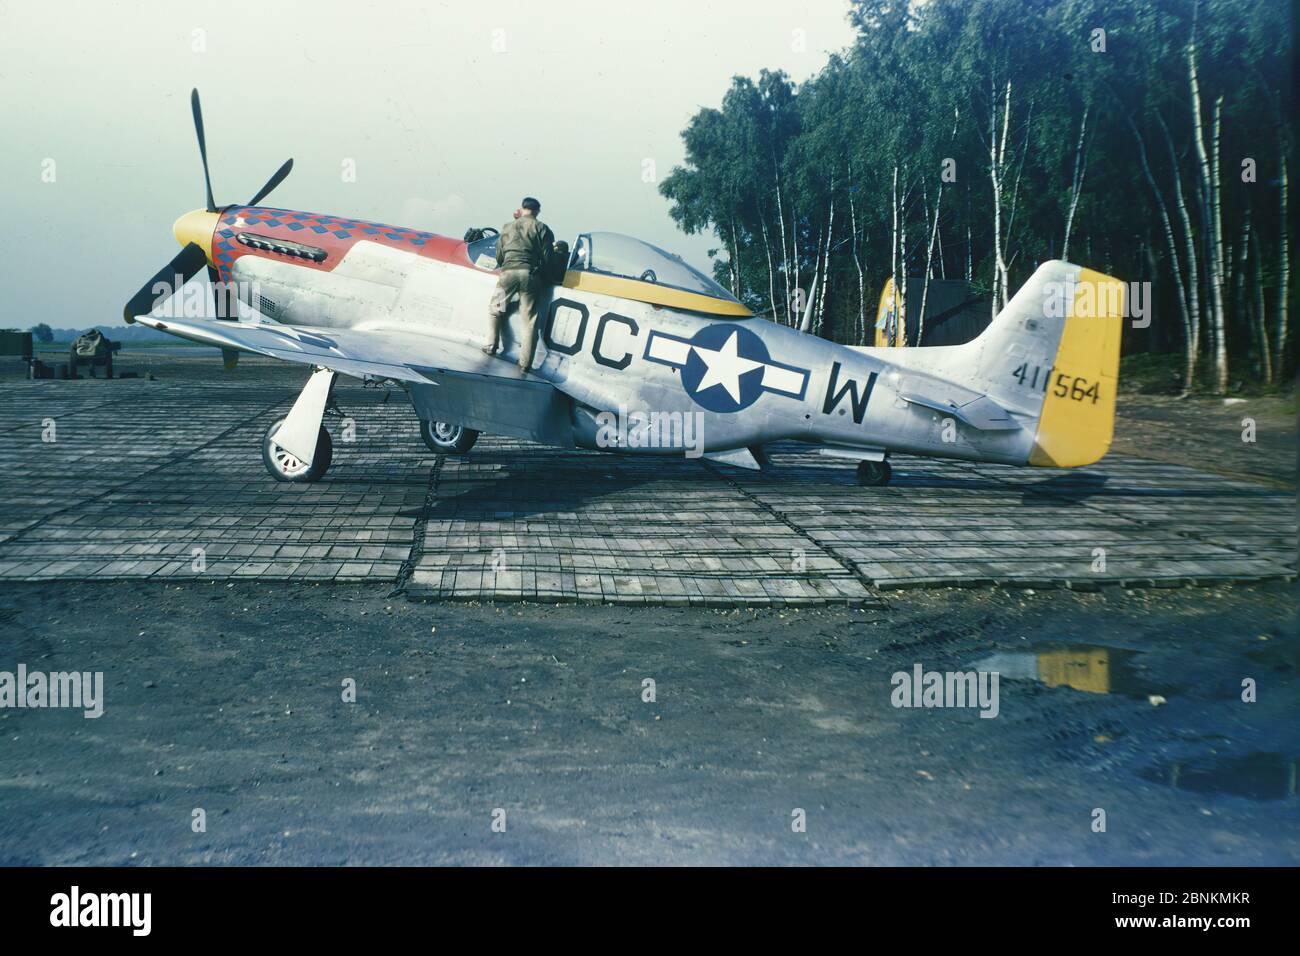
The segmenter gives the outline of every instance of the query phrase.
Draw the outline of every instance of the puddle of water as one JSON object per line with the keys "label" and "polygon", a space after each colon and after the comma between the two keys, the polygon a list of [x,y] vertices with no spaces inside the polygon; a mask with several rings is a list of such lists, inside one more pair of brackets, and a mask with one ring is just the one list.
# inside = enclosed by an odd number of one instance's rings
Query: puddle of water
{"label": "puddle of water", "polygon": [[1037,651],[996,653],[972,664],[973,668],[983,671],[998,671],[1003,679],[1036,681],[1050,687],[1069,687],[1082,692],[1100,694],[1114,694],[1143,699],[1154,693],[1168,692],[1151,683],[1141,668],[1134,666],[1135,651],[1096,645],[1072,645],[1042,649]]}
{"label": "puddle of water", "polygon": [[1138,774],[1146,780],[1170,786],[1177,790],[1199,793],[1234,795],[1258,801],[1294,799],[1297,792],[1297,757],[1275,753],[1253,752],[1243,755],[1201,757],[1169,762],[1145,769]]}

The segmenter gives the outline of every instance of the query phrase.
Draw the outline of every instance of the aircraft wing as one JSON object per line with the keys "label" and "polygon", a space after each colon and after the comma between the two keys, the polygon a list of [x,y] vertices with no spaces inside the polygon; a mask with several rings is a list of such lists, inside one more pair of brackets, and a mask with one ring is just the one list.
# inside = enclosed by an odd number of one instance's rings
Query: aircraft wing
{"label": "aircraft wing", "polygon": [[397,329],[318,329],[286,325],[191,319],[172,320],[145,316],[135,318],[138,323],[197,342],[218,347],[228,354],[244,351],[302,364],[323,367],[360,378],[367,375],[407,382],[413,404],[422,419],[453,422],[484,431],[567,447],[573,446],[568,399],[547,381],[521,372],[513,361],[490,357],[472,345]]}
{"label": "aircraft wing", "polygon": [[513,362],[492,358],[469,345],[401,330],[318,329],[288,325],[192,319],[177,319],[139,316],[135,322],[193,341],[221,348],[223,352],[244,351],[296,363],[324,367],[359,378],[366,375],[424,384],[436,384],[435,373],[453,372],[472,378],[544,385],[526,377]]}

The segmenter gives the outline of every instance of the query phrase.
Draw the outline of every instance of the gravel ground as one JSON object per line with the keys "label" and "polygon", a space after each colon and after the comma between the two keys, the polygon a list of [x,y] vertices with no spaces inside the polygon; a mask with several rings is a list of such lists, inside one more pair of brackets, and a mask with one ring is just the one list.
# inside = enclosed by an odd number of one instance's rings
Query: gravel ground
{"label": "gravel ground", "polygon": [[[12,586],[0,590],[1,669],[104,671],[104,716],[94,720],[68,710],[0,709],[0,862],[12,864],[823,863],[882,864],[1294,864],[1300,861],[1300,820],[1295,793],[1299,697],[1294,590],[1280,586],[1095,593],[947,590],[891,594],[876,607],[755,612],[577,606],[416,604],[367,586],[120,585]],[[1000,670],[998,717],[983,720],[976,709],[893,707],[891,676],[924,670]],[[1244,678],[1257,682],[1258,703],[1241,701]],[[795,809],[806,811],[806,833],[791,830]],[[346,679],[356,680],[356,703],[341,699]],[[193,832],[194,809],[206,813],[206,832]],[[1106,811],[1106,832],[1093,832],[1096,809]],[[491,829],[496,810],[505,812],[505,833]],[[643,701],[646,678],[654,680],[655,701]]]}

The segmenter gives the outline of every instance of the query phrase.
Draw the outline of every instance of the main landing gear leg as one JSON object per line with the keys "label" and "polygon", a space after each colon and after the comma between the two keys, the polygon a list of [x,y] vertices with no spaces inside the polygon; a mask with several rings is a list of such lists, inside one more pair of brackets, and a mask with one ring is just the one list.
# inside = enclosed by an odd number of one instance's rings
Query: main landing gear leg
{"label": "main landing gear leg", "polygon": [[276,480],[299,483],[316,481],[325,474],[332,460],[332,441],[329,433],[322,425],[323,414],[331,400],[336,374],[332,369],[316,368],[287,416],[272,423],[263,437],[263,461],[268,471]]}

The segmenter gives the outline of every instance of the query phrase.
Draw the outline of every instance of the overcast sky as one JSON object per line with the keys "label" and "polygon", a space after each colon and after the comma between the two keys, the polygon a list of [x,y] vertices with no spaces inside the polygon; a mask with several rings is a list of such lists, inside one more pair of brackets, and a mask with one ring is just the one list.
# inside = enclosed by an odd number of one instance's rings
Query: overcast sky
{"label": "overcast sky", "polygon": [[[501,225],[525,193],[538,196],[558,238],[601,229],[630,233],[679,253],[705,271],[712,241],[678,233],[655,183],[642,181],[647,159],[660,179],[684,157],[679,133],[700,106],[718,106],[732,76],[781,67],[801,82],[852,41],[845,0],[588,0],[461,2],[426,0],[227,0],[209,4],[172,0],[0,0],[0,216],[0,263],[4,293],[0,327],[78,327],[119,322],[124,301],[177,251],[170,227],[179,214],[204,204],[202,173],[187,102],[192,86],[201,91],[214,193],[218,203],[246,202],[288,156],[296,168],[267,204],[382,221],[458,236],[470,225]],[[344,182],[345,162],[355,165],[355,182]]]}

